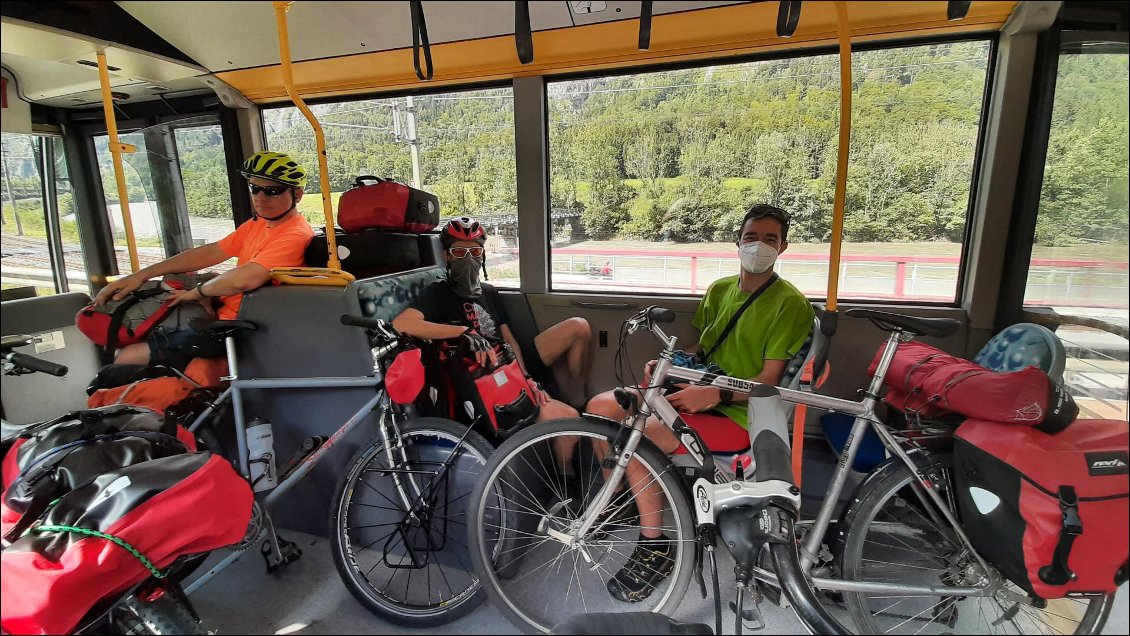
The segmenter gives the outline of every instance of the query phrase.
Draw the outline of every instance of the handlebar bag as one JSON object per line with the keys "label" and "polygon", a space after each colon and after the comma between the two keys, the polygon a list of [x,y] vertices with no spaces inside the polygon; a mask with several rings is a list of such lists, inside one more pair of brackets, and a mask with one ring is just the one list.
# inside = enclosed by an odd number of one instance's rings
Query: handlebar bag
{"label": "handlebar bag", "polygon": [[1037,597],[1050,600],[1081,592],[1113,592],[1127,577],[1130,488],[1128,478],[1130,431],[1125,420],[1080,420],[1053,436],[1033,429],[995,422],[968,420],[957,429],[954,450],[956,497],[962,525],[977,551],[1010,580]]}
{"label": "handlebar bag", "polygon": [[[451,357],[452,381],[458,403],[470,401],[476,414],[485,415],[490,425],[490,431],[496,439],[501,440],[536,420],[541,408],[534,402],[532,382],[525,374],[515,356],[507,345],[494,347],[497,358],[497,365],[482,367],[474,359],[457,356]],[[456,415],[463,410],[456,405]]]}
{"label": "handlebar bag", "polygon": [[438,225],[440,208],[438,199],[435,195],[392,180],[366,175],[357,177],[352,187],[341,195],[338,208],[338,223],[344,231],[352,233],[375,229],[418,233],[430,231]]}
{"label": "handlebar bag", "polygon": [[[41,523],[35,528],[0,553],[2,600],[2,626],[5,633],[34,634],[69,634],[92,608],[152,576],[145,562],[158,569],[168,568],[178,557],[206,552],[239,542],[247,532],[252,511],[253,496],[250,486],[227,461],[206,451],[153,459],[102,474],[91,483],[62,497],[40,519]],[[91,530],[105,536],[90,536]]]}
{"label": "handlebar bag", "polygon": [[[926,344],[914,341],[900,344],[885,378],[889,392],[884,399],[888,404],[907,413],[911,417],[940,417],[957,414],[970,418],[1026,426],[1048,433],[1060,431],[1075,421],[1079,410],[1073,398],[1039,368],[1031,367],[1012,372],[995,372]],[[874,374],[883,352],[882,346],[869,367],[869,373]]]}

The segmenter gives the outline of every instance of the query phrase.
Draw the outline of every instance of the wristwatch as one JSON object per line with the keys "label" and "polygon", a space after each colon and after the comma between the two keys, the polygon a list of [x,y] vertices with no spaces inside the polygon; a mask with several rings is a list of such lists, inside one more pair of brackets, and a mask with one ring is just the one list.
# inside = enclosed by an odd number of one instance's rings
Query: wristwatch
{"label": "wristwatch", "polygon": [[198,293],[201,298],[212,298],[203,292],[203,288],[204,284],[209,281],[202,281],[197,283],[194,290]]}
{"label": "wristwatch", "polygon": [[730,402],[733,398],[733,391],[728,389],[720,389],[719,393],[720,399],[720,404],[726,404]]}

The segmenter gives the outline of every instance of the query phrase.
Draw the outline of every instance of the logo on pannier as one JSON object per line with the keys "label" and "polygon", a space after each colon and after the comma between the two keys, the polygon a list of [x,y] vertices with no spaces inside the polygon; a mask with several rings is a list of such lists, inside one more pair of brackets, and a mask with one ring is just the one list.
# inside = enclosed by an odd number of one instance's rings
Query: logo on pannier
{"label": "logo on pannier", "polygon": [[1016,410],[1016,416],[1012,419],[1019,421],[1039,421],[1043,416],[1043,411],[1038,403],[1033,403],[1018,410]]}
{"label": "logo on pannier", "polygon": [[1088,465],[1089,475],[1094,476],[1121,475],[1130,473],[1130,460],[1126,452],[1102,452],[1086,453],[1085,456]]}

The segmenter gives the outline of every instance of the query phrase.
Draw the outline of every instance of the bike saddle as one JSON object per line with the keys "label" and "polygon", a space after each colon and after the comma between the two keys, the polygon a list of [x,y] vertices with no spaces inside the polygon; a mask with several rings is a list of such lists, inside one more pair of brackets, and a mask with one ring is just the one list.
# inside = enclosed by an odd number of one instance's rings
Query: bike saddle
{"label": "bike saddle", "polygon": [[851,309],[846,312],[848,316],[868,319],[883,331],[894,331],[899,330],[923,336],[943,337],[955,333],[962,324],[959,320],[947,318],[924,318],[866,309]]}
{"label": "bike saddle", "polygon": [[243,320],[215,320],[203,317],[195,317],[189,320],[189,326],[198,333],[219,339],[225,339],[247,331],[258,331],[258,325],[254,322]]}

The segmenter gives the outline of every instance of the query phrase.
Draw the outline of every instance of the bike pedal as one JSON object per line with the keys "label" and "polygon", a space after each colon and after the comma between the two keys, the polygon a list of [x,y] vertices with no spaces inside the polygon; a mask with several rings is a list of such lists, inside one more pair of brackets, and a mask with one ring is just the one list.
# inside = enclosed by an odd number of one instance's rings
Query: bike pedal
{"label": "bike pedal", "polygon": [[279,481],[285,481],[300,464],[300,463],[319,449],[325,442],[327,438],[323,436],[313,436],[304,440],[302,444],[293,455],[289,458],[280,474]]}
{"label": "bike pedal", "polygon": [[266,562],[268,574],[273,574],[285,566],[298,560],[302,556],[302,552],[296,543],[282,539],[276,535],[280,556],[277,560],[273,557],[269,539],[265,540],[261,548],[261,552]]}

